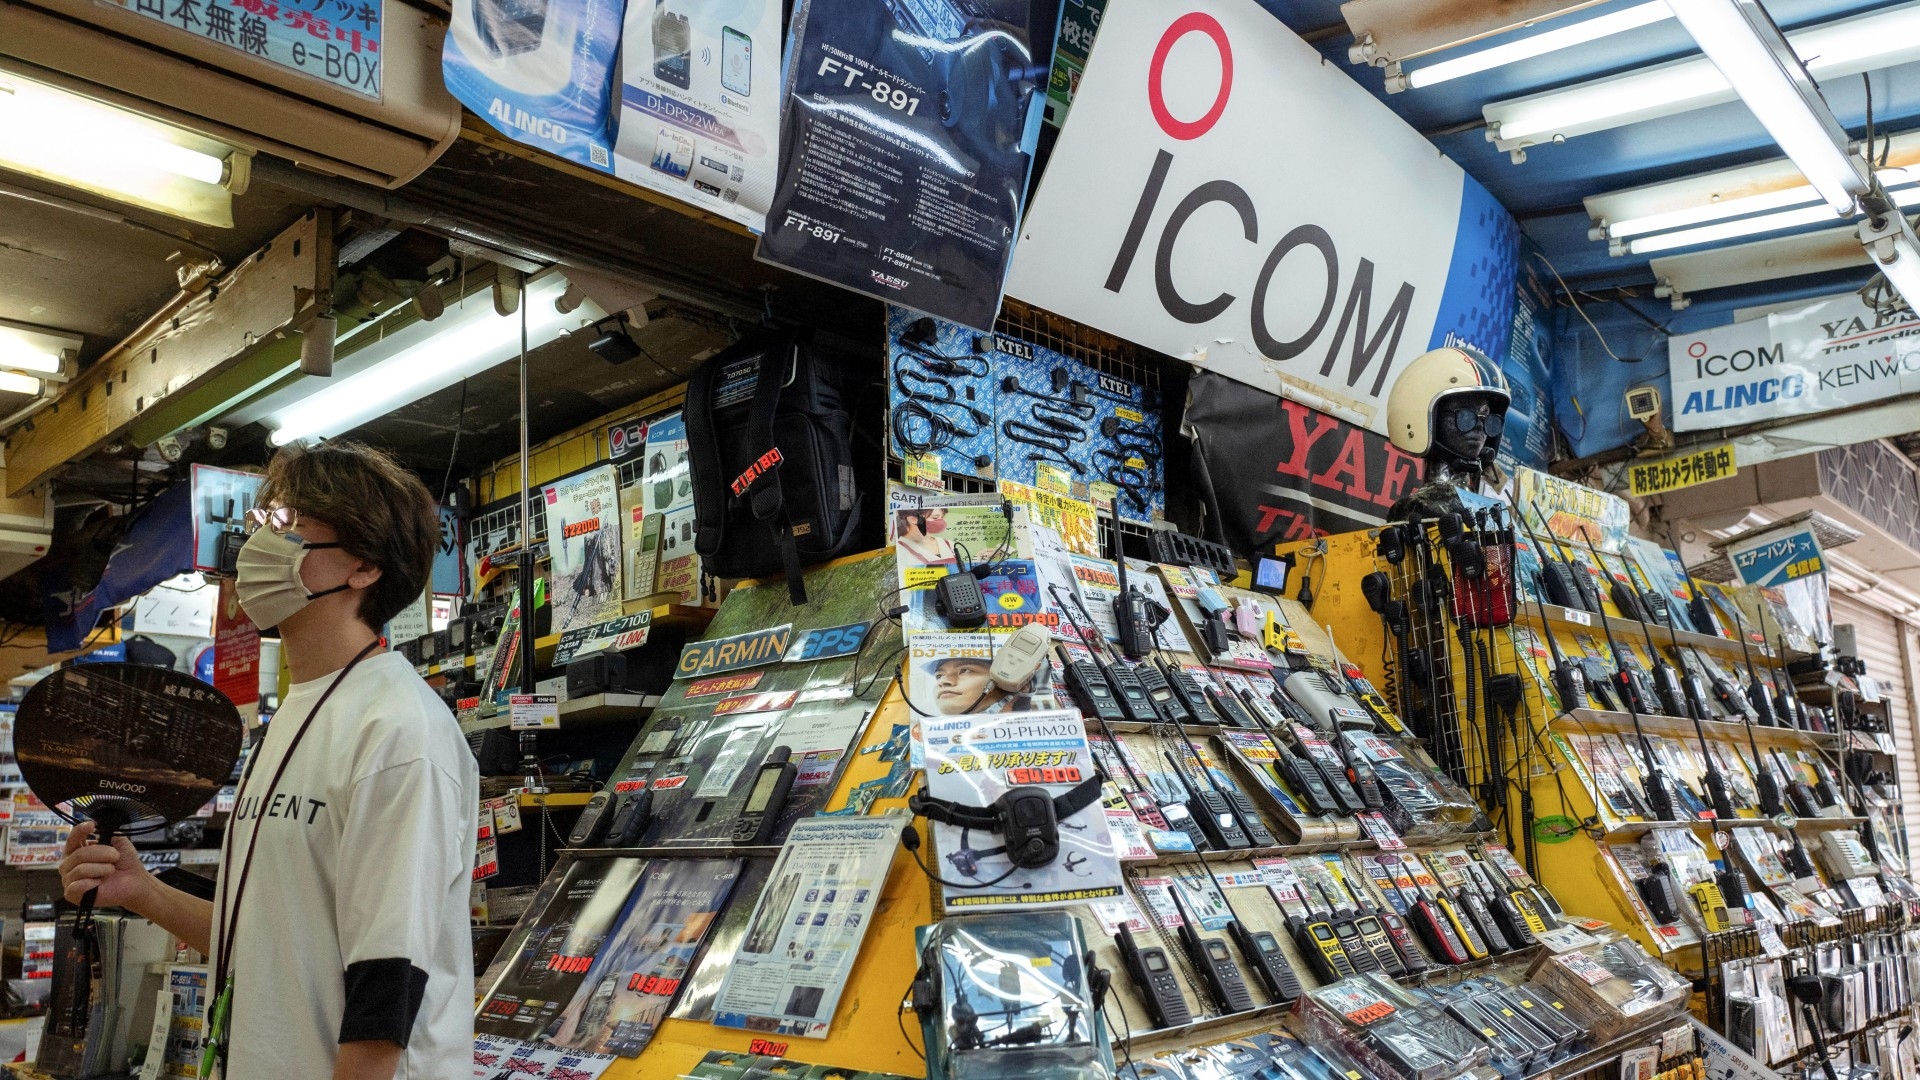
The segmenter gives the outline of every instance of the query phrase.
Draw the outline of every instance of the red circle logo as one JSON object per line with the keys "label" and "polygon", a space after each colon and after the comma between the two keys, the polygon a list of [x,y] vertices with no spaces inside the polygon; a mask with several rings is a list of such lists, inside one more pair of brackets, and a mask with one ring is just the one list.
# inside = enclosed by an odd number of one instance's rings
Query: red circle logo
{"label": "red circle logo", "polygon": [[1708,350],[1707,344],[1703,341],[1696,340],[1688,345],[1687,349],[1688,353],[1691,358],[1697,359],[1705,355]]}
{"label": "red circle logo", "polygon": [[[1171,24],[1160,39],[1151,61],[1148,79],[1148,93],[1150,108],[1159,126],[1171,137],[1185,141],[1198,138],[1207,133],[1223,114],[1231,89],[1233,74],[1232,52],[1225,30],[1215,18],[1203,12],[1186,13]],[[1220,84],[1216,98],[1207,113],[1195,121],[1182,121],[1172,115],[1164,100],[1163,85],[1164,66],[1174,44],[1193,31],[1203,33],[1213,41],[1220,56],[1221,66]]]}

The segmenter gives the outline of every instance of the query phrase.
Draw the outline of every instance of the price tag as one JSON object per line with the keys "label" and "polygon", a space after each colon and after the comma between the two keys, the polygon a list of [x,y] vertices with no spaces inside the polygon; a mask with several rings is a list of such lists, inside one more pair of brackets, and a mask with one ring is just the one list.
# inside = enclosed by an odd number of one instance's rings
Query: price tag
{"label": "price tag", "polygon": [[1581,610],[1570,608],[1563,609],[1566,621],[1583,626],[1593,626],[1593,621],[1591,614]]}
{"label": "price tag", "polygon": [[1060,467],[1043,462],[1037,462],[1035,468],[1035,487],[1060,494],[1070,495],[1072,490],[1072,479],[1068,472]]}
{"label": "price tag", "polygon": [[1694,1048],[1693,1028],[1687,1024],[1680,1024],[1666,1030],[1662,1035],[1660,1058],[1667,1059],[1689,1052]]}
{"label": "price tag", "polygon": [[510,729],[515,730],[534,730],[557,729],[559,725],[558,701],[556,695],[511,695],[509,699],[510,713]]}
{"label": "price tag", "polygon": [[1611,972],[1583,952],[1574,952],[1555,956],[1554,960],[1591,985],[1597,985],[1615,977]]}
{"label": "price tag", "polygon": [[931,452],[923,454],[909,454],[903,462],[903,470],[906,483],[910,486],[925,489],[942,490],[944,486],[942,475],[943,470],[941,457],[938,453]]}
{"label": "price tag", "polygon": [[1374,839],[1381,850],[1397,850],[1406,849],[1406,845],[1380,811],[1367,811],[1355,815],[1368,835]]}

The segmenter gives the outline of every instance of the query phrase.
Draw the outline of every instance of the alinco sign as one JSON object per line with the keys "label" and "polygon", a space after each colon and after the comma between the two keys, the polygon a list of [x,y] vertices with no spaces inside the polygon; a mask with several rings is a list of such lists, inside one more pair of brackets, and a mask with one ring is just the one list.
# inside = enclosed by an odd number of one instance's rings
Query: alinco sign
{"label": "alinco sign", "polygon": [[1856,294],[1849,293],[1752,320],[1668,339],[1675,431],[1701,430],[1829,411],[1920,392],[1920,322],[1909,311],[1883,317],[1865,306]]}

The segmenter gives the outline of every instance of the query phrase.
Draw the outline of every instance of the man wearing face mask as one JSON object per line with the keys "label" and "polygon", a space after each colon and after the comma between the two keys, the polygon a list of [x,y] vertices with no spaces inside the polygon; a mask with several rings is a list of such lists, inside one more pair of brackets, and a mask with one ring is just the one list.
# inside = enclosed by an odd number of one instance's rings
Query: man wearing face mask
{"label": "man wearing face mask", "polygon": [[211,959],[210,1054],[224,1078],[323,1077],[351,1080],[466,1076],[471,1067],[473,981],[468,899],[479,797],[476,764],[448,710],[401,656],[382,650],[379,629],[425,590],[440,533],[434,502],[422,483],[383,453],[355,443],[283,448],[270,465],[237,562],[235,590],[242,608],[262,629],[277,628],[293,685],[246,765],[222,849],[218,889],[211,904],[165,885],[147,874],[126,838],[90,845],[91,822],[74,828],[60,871],[70,902],[97,886],[99,905],[123,907],[162,925]]}

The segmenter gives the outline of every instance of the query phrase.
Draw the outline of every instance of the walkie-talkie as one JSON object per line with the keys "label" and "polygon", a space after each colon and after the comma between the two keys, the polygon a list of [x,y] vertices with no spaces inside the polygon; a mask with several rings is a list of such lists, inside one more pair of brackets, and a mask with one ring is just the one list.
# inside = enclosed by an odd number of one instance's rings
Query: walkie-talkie
{"label": "walkie-talkie", "polygon": [[1776,716],[1773,704],[1759,678],[1751,656],[1743,621],[1736,608],[1734,615],[1737,636],[1742,644],[1743,655],[1749,674],[1749,680],[1745,688],[1748,703],[1759,723],[1764,726],[1787,726],[1787,720]]}
{"label": "walkie-talkie", "polygon": [[632,847],[638,843],[652,817],[653,789],[646,785],[637,792],[625,796],[620,800],[603,845],[610,848]]}
{"label": "walkie-talkie", "polygon": [[[1389,903],[1381,902],[1368,909],[1366,904],[1361,906],[1379,921],[1397,957],[1401,971],[1410,976],[1423,974],[1431,969],[1431,964],[1415,943],[1413,934],[1404,920]],[[1362,902],[1356,893],[1356,903]]]}
{"label": "walkie-talkie", "polygon": [[1168,682],[1160,668],[1151,663],[1140,663],[1130,671],[1140,684],[1163,721],[1182,725],[1195,722],[1195,717],[1187,710],[1184,702]]}
{"label": "walkie-talkie", "polygon": [[1231,917],[1225,929],[1265,992],[1277,1003],[1291,1002],[1301,995],[1302,987],[1275,935],[1270,931],[1250,929],[1240,915],[1226,889],[1204,859],[1197,860],[1225,904]]}
{"label": "walkie-talkie", "polygon": [[1389,880],[1402,901],[1408,908],[1408,919],[1416,934],[1443,963],[1455,965],[1464,964],[1475,958],[1469,953],[1454,926],[1437,904],[1427,897],[1415,878],[1415,899],[1410,902],[1398,883],[1397,872],[1403,864],[1397,856],[1381,855],[1376,857],[1380,865],[1387,870]]}
{"label": "walkie-talkie", "polygon": [[1165,615],[1155,618],[1157,604],[1149,598],[1132,590],[1128,580],[1128,572],[1115,499],[1112,505],[1112,551],[1117,570],[1118,591],[1112,601],[1113,614],[1117,625],[1120,648],[1128,659],[1137,661],[1151,655],[1156,648],[1155,633],[1158,622],[1164,621]]}
{"label": "walkie-talkie", "polygon": [[1329,983],[1355,975],[1355,970],[1331,924],[1316,917],[1311,905],[1305,899],[1304,882],[1294,875],[1301,886],[1300,895],[1304,916],[1290,911],[1285,912],[1286,924],[1298,950],[1320,982]]}
{"label": "walkie-talkie", "polygon": [[[1472,887],[1466,875],[1461,873],[1462,884],[1453,890],[1452,896],[1457,914],[1461,914],[1479,936],[1488,951],[1496,956],[1513,950],[1516,946],[1508,940],[1502,929],[1493,916],[1483,896]],[[1445,859],[1436,854],[1435,859]],[[1436,878],[1440,872],[1436,869]]]}
{"label": "walkie-talkie", "polygon": [[567,846],[577,848],[597,845],[605,835],[614,817],[614,795],[609,791],[604,790],[594,794],[582,810],[573,829],[566,838]]}
{"label": "walkie-talkie", "polygon": [[1362,974],[1377,971],[1379,966],[1378,960],[1354,924],[1352,914],[1343,910],[1332,898],[1323,885],[1316,881],[1313,885],[1327,907],[1328,914],[1326,920],[1333,929],[1344,951],[1355,971]]}
{"label": "walkie-talkie", "polygon": [[1202,773],[1201,779],[1205,780],[1208,788],[1220,799],[1224,799],[1252,846],[1268,847],[1277,845],[1277,839],[1265,825],[1247,795],[1230,782],[1223,783],[1206,764],[1205,760],[1183,724],[1176,722],[1175,726]]}
{"label": "walkie-talkie", "polygon": [[1648,876],[1634,881],[1635,889],[1649,913],[1659,925],[1672,925],[1679,921],[1679,902],[1668,865],[1662,861],[1650,864]]}
{"label": "walkie-talkie", "polygon": [[1300,757],[1270,729],[1270,737],[1279,743],[1275,759],[1271,764],[1279,780],[1300,799],[1307,813],[1316,817],[1338,813],[1338,806],[1317,767],[1310,761]]}
{"label": "walkie-talkie", "polygon": [[1186,711],[1187,722],[1198,723],[1213,722],[1214,717],[1203,690],[1192,674],[1176,664],[1157,657],[1154,662],[1172,694],[1179,699]]}
{"label": "walkie-talkie", "polygon": [[1139,944],[1128,926],[1122,925],[1114,938],[1123,963],[1142,999],[1156,1028],[1170,1028],[1190,1024],[1193,1018],[1172,966],[1164,950],[1157,946]]}
{"label": "walkie-talkie", "polygon": [[1514,948],[1524,948],[1538,943],[1535,932],[1508,894],[1495,886],[1489,879],[1490,872],[1482,864],[1470,860],[1465,868],[1466,875],[1477,887],[1494,922],[1501,933]]}
{"label": "walkie-talkie", "polygon": [[1719,627],[1714,617],[1710,601],[1695,588],[1691,573],[1686,563],[1682,550],[1673,533],[1670,522],[1668,532],[1669,543],[1680,566],[1681,573],[1688,591],[1687,606],[1690,621],[1696,632],[1709,635],[1718,635]]}
{"label": "walkie-talkie", "polygon": [[1639,689],[1629,673],[1637,670],[1612,635],[1609,621],[1604,616],[1599,619],[1616,666],[1615,685],[1632,720],[1640,749],[1646,760],[1646,770],[1642,785],[1648,807],[1655,819],[1665,821],[1680,820],[1675,811],[1672,791],[1650,743],[1644,733],[1640,718]]}
{"label": "walkie-talkie", "polygon": [[1373,912],[1343,874],[1336,878],[1354,902],[1355,913],[1353,923],[1362,941],[1373,955],[1382,973],[1395,978],[1408,974],[1381,918]]}
{"label": "walkie-talkie", "polygon": [[1225,944],[1217,938],[1201,936],[1197,922],[1180,899],[1177,885],[1168,888],[1181,924],[1177,929],[1177,935],[1192,964],[1201,974],[1215,1002],[1224,1015],[1252,1010],[1254,1004],[1240,972]]}
{"label": "walkie-talkie", "polygon": [[1489,955],[1487,944],[1468,917],[1463,915],[1447,893],[1436,872],[1434,892],[1428,899],[1437,909],[1451,927],[1458,941],[1470,959],[1481,960]]}
{"label": "walkie-talkie", "polygon": [[[1641,621],[1649,652],[1653,658],[1656,689],[1670,715],[1684,715],[1672,709],[1681,709],[1692,721],[1701,755],[1708,803],[1718,821],[1731,821],[1735,817],[1726,780],[1717,765],[1708,746],[1702,722],[1707,714],[1701,690],[1690,673],[1683,679],[1680,673],[1667,663],[1653,641],[1649,626]],[[1671,608],[1662,608],[1667,611],[1668,629],[1677,642],[1678,632],[1672,621]]]}
{"label": "walkie-talkie", "polygon": [[1587,681],[1584,670],[1567,659],[1561,651],[1541,597],[1544,587],[1540,586],[1540,579],[1536,578],[1536,603],[1540,610],[1542,621],[1540,635],[1548,644],[1553,664],[1551,680],[1562,711],[1588,707]]}
{"label": "walkie-talkie", "polygon": [[1747,907],[1747,891],[1744,876],[1733,864],[1731,858],[1727,858],[1724,869],[1716,870],[1714,876],[1729,911],[1744,913]]}
{"label": "walkie-talkie", "polygon": [[1124,721],[1128,717],[1098,666],[1089,657],[1076,657],[1067,652],[1064,666],[1069,694],[1084,713],[1104,723]]}
{"label": "walkie-talkie", "polygon": [[1784,781],[1786,801],[1795,816],[1809,818],[1818,816],[1819,804],[1812,788],[1805,782],[1803,774],[1777,749],[1769,751],[1778,764]]}
{"label": "walkie-talkie", "polygon": [[1366,810],[1377,810],[1383,807],[1384,801],[1380,783],[1376,772],[1357,742],[1361,735],[1355,732],[1343,732],[1342,737],[1344,743],[1343,756],[1347,764],[1346,777],[1352,787],[1358,794]]}
{"label": "walkie-talkie", "polygon": [[1233,693],[1223,693],[1211,686],[1204,689],[1204,696],[1223,723],[1236,727],[1253,728],[1258,726],[1254,717],[1246,711],[1245,707]]}
{"label": "walkie-talkie", "polygon": [[1163,754],[1169,766],[1180,780],[1188,795],[1188,806],[1199,810],[1194,815],[1211,846],[1217,849],[1245,848],[1251,846],[1251,842],[1236,820],[1227,800],[1209,787],[1199,783],[1173,754],[1169,752]]}
{"label": "walkie-talkie", "polygon": [[1347,778],[1345,764],[1331,745],[1316,737],[1298,736],[1295,744],[1306,763],[1318,770],[1335,800],[1341,813],[1346,814],[1357,813],[1369,808]]}
{"label": "walkie-talkie", "polygon": [[[1556,539],[1552,551],[1542,544],[1528,524],[1524,515],[1519,515],[1522,525],[1540,555],[1543,568],[1552,568],[1545,571],[1547,595],[1558,605],[1598,614],[1604,613],[1598,589],[1584,568],[1576,568],[1570,556],[1559,550]],[[1551,538],[1551,531],[1542,520],[1541,527]],[[1526,510],[1537,515],[1537,510],[1530,505]]]}
{"label": "walkie-talkie", "polygon": [[[1099,633],[1090,614],[1081,606],[1081,613],[1086,616],[1088,627],[1083,627],[1072,616],[1072,609],[1060,600],[1058,585],[1048,585],[1056,603],[1067,616],[1070,624],[1086,643],[1089,657],[1109,685],[1126,720],[1148,724],[1160,723],[1160,713],[1133,668],[1115,658],[1114,662],[1109,662],[1102,654],[1102,649],[1111,650],[1112,646]],[[1072,597],[1073,605],[1079,606],[1078,597]]]}

